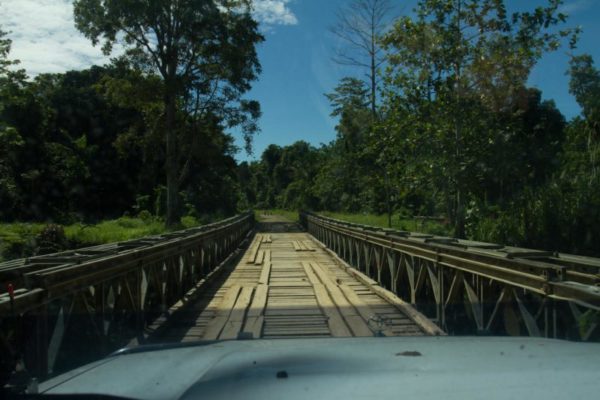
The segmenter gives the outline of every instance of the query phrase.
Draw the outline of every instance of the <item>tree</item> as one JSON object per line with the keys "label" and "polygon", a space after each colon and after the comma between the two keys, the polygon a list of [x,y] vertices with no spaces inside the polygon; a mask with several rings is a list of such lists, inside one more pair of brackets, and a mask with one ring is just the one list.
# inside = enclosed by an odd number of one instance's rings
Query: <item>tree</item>
{"label": "tree", "polygon": [[346,44],[337,53],[333,59],[337,63],[366,69],[366,76],[370,91],[369,101],[372,114],[376,116],[377,106],[377,95],[379,82],[378,71],[384,61],[379,39],[386,29],[389,22],[389,17],[392,7],[390,0],[352,0],[347,6],[339,10],[337,23],[329,30]]}
{"label": "tree", "polygon": [[0,159],[0,204],[4,204],[6,208],[0,209],[0,217],[10,219],[14,218],[14,213],[18,207],[21,195],[16,178],[19,160],[18,156],[25,143],[19,131],[13,126],[5,121],[3,117],[6,104],[15,100],[21,87],[25,80],[26,76],[23,70],[13,70],[9,67],[20,64],[18,60],[13,60],[9,59],[12,43],[11,39],[7,37],[7,33],[0,28],[0,153],[2,156]]}
{"label": "tree", "polygon": [[589,54],[579,55],[571,58],[569,73],[571,77],[570,84],[570,91],[575,97],[582,110],[584,122],[578,124],[582,127],[582,132],[586,137],[586,147],[589,160],[590,178],[592,181],[598,173],[598,158],[600,154],[600,71],[595,67],[593,58]]}
{"label": "tree", "polygon": [[[102,50],[109,55],[120,37],[125,49],[125,57],[142,70],[161,77],[163,85],[163,124],[165,133],[167,201],[167,226],[177,225],[181,219],[178,199],[179,187],[189,165],[189,155],[183,155],[181,140],[185,118],[193,118],[196,123],[205,121],[206,113],[228,105],[228,112],[222,115],[228,126],[241,125],[249,148],[252,135],[257,129],[256,124],[251,122],[259,116],[258,103],[241,101],[241,96],[250,89],[250,84],[261,70],[254,45],[264,40],[250,14],[250,4],[248,0],[78,0],[74,2],[75,23],[78,29],[95,44],[103,42]],[[181,110],[188,111],[182,115]]]}
{"label": "tree", "polygon": [[567,18],[558,11],[562,1],[549,0],[545,7],[539,7],[531,12],[517,12],[509,15],[502,0],[421,0],[416,9],[416,19],[405,17],[398,20],[384,39],[389,65],[386,80],[386,96],[389,101],[397,103],[399,96],[405,111],[419,115],[409,132],[427,137],[428,143],[427,150],[431,173],[440,177],[447,204],[448,213],[454,224],[456,237],[464,237],[465,207],[469,194],[478,188],[488,148],[504,133],[494,118],[499,114],[509,112],[522,96],[531,69],[545,52],[555,50],[560,46],[561,39],[574,34],[573,30],[555,30],[556,26],[564,22]]}
{"label": "tree", "polygon": [[[330,157],[327,161],[327,174],[320,174],[319,190],[326,190],[322,193],[327,197],[338,196],[338,207],[347,211],[357,211],[360,207],[359,203],[363,200],[367,202],[367,198],[361,198],[361,194],[365,192],[367,188],[366,177],[373,173],[373,160],[365,151],[373,123],[369,100],[369,89],[367,84],[359,79],[348,77],[341,80],[334,92],[326,95],[333,109],[331,116],[340,118],[336,127],[337,137],[330,149]],[[335,181],[336,187],[332,193],[326,194],[328,185],[323,179],[331,179]],[[331,204],[332,200],[326,202]]]}

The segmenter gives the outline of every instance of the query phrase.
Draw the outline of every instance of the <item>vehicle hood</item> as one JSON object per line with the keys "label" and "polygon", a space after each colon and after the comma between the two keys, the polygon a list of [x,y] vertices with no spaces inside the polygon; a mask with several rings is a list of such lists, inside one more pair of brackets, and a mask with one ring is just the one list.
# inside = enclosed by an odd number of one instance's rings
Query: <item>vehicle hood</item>
{"label": "vehicle hood", "polygon": [[334,399],[338,400],[374,398],[385,399],[511,399],[515,398],[542,399],[588,398],[600,392],[600,344],[528,338],[432,337],[392,337],[388,338],[362,338],[224,341],[216,343],[163,349],[139,349],[132,353],[124,352],[67,373],[40,384],[40,392],[55,394],[104,394],[140,399]]}

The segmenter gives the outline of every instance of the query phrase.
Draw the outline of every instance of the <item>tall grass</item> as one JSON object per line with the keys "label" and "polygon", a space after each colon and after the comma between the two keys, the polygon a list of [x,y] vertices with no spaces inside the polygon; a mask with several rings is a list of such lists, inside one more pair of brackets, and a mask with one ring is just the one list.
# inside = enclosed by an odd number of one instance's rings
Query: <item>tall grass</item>
{"label": "tall grass", "polygon": [[146,236],[155,235],[165,232],[164,222],[154,219],[144,220],[137,218],[123,217],[118,219],[104,221],[94,225],[76,224],[65,227],[65,233],[68,240],[85,246],[90,245],[101,244],[119,241],[124,241]]}
{"label": "tall grass", "polygon": [[264,219],[262,216],[266,213],[273,215],[277,215],[282,217],[292,222],[299,222],[299,216],[298,212],[280,209],[269,209],[267,210],[261,209],[259,210],[255,210],[255,217],[258,222]]}
{"label": "tall grass", "polygon": [[[161,219],[149,216],[141,218],[131,217],[123,217],[113,220],[108,220],[93,224],[77,223],[63,227],[66,239],[69,248],[85,247],[102,244],[129,240],[147,236],[162,234],[168,231]],[[9,259],[32,256],[37,253],[38,247],[37,238],[47,224],[43,223],[0,223],[0,262]],[[182,218],[182,225],[176,229],[185,229],[200,225],[200,221],[193,217],[187,216]]]}
{"label": "tall grass", "polygon": [[[452,236],[452,231],[451,227],[440,222],[436,221],[426,221],[408,218],[399,214],[392,215],[392,229],[446,236]],[[321,215],[349,222],[384,228],[388,228],[388,215],[380,215],[365,213],[345,213],[324,211],[318,213]],[[281,216],[293,222],[298,222],[299,218],[299,212],[280,209],[273,209],[265,210],[255,210],[255,216],[258,222],[264,219],[262,216],[266,213]]]}
{"label": "tall grass", "polygon": [[[439,235],[446,236],[452,236],[452,231],[451,227],[436,221],[426,221],[408,218],[402,216],[398,214],[393,214],[391,220],[392,224],[391,228],[393,229]],[[367,225],[384,228],[388,228],[388,215],[380,215],[365,213],[349,213],[329,212],[325,211],[318,213],[324,216],[354,223]]]}

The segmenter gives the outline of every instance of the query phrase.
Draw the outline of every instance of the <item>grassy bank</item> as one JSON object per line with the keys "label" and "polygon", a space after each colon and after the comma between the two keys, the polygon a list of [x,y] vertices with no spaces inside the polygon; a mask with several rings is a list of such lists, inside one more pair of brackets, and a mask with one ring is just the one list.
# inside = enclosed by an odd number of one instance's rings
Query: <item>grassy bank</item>
{"label": "grassy bank", "polygon": [[[392,217],[392,227],[393,229],[424,233],[447,236],[452,236],[452,231],[451,227],[440,222],[434,221],[424,221],[403,217],[395,213]],[[385,228],[388,228],[388,215],[379,215],[364,213],[355,213],[319,212],[321,215],[349,222]]]}
{"label": "grassy bank", "polygon": [[[440,222],[434,221],[425,221],[403,217],[397,213],[392,216],[392,229],[433,234],[447,236],[452,236],[452,231],[451,227]],[[385,228],[388,228],[388,219],[387,215],[380,215],[364,213],[347,213],[329,212],[325,211],[317,213],[324,216],[349,222]],[[279,209],[262,210],[255,210],[256,220],[261,221],[265,213],[283,216],[291,221],[298,222],[299,212]]]}
{"label": "grassy bank", "polygon": [[260,209],[262,210],[255,210],[255,217],[257,221],[262,221],[262,216],[266,213],[273,215],[279,215],[293,222],[298,222],[299,218],[298,212],[280,209],[272,209],[266,210]]}
{"label": "grassy bank", "polygon": [[[146,218],[123,217],[113,220],[108,220],[93,224],[76,223],[71,225],[63,226],[64,237],[57,240],[57,250],[65,250],[71,248],[85,247],[113,242],[125,241],[141,237],[160,234],[167,231],[162,220],[152,217]],[[44,223],[0,223],[0,261],[16,258],[32,256],[40,251],[40,236],[48,224]],[[192,217],[183,217],[182,222],[182,229],[188,228],[200,225],[199,221]]]}

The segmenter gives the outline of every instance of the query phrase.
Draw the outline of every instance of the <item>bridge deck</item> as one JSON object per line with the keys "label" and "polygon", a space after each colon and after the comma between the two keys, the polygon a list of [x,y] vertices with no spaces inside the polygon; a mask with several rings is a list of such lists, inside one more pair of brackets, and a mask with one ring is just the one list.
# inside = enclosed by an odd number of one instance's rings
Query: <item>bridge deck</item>
{"label": "bridge deck", "polygon": [[410,336],[427,334],[432,325],[428,320],[425,326],[419,323],[421,315],[367,278],[346,267],[308,234],[300,232],[270,232],[257,234],[239,262],[212,283],[210,288],[202,291],[200,298],[161,335],[158,341],[184,341],[234,339],[241,336],[260,338],[373,336],[377,334],[388,336]]}

